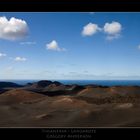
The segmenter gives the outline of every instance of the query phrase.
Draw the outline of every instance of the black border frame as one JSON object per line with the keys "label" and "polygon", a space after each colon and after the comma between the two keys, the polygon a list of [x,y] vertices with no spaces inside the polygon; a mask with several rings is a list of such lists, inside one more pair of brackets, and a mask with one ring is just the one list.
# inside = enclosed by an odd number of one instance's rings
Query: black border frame
{"label": "black border frame", "polygon": [[[140,12],[140,2],[137,0],[86,0],[1,0],[0,3],[0,11],[3,12],[87,12],[91,11],[96,12]],[[71,134],[71,130],[91,130],[96,132],[94,133],[90,133],[92,139],[96,139],[104,137],[104,138],[111,139],[123,137],[129,136],[129,138],[134,139],[134,136],[140,136],[140,128],[96,128],[92,127],[94,128],[0,128],[0,136],[5,138],[4,139],[8,138],[21,139],[19,138],[28,139],[26,138],[33,139],[35,138],[40,139],[47,139],[45,135],[52,135],[52,133],[46,133],[45,131],[50,129],[57,130],[69,130],[65,133],[66,135]],[[60,134],[58,133],[54,133],[58,135]],[[86,134],[88,133],[83,133]]]}
{"label": "black border frame", "polygon": [[119,11],[117,12],[127,11],[125,12],[133,11],[137,12],[140,11],[139,5],[140,7],[140,1],[138,0],[1,0],[0,3],[0,10],[1,12],[8,11],[18,11],[23,12],[27,11],[28,12],[32,11],[43,12],[49,11],[51,12],[72,11],[99,11],[97,12],[106,11]]}

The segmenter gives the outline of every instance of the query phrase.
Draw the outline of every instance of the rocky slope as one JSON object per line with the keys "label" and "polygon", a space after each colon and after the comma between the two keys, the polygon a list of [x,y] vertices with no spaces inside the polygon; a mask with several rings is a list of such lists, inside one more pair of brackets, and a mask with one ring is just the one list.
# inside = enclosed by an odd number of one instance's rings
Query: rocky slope
{"label": "rocky slope", "polygon": [[95,85],[88,85],[84,86],[76,85],[65,85],[58,82],[44,80],[35,83],[31,83],[24,86],[23,87],[19,86],[12,87],[10,83],[10,87],[1,85],[0,104],[0,127],[122,127],[127,126],[132,127],[136,127],[140,126],[140,86],[121,86],[107,87]]}

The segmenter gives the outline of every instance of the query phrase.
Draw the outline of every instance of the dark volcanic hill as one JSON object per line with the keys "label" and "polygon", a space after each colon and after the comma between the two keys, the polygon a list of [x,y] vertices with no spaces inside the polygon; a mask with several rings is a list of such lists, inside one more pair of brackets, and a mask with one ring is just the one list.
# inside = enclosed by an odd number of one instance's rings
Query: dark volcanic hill
{"label": "dark volcanic hill", "polygon": [[22,86],[12,82],[0,82],[0,88],[13,88],[22,87]]}
{"label": "dark volcanic hill", "polygon": [[44,80],[34,83],[28,83],[25,87],[21,88],[23,89],[34,92],[47,95],[48,96],[53,96],[68,95],[75,95],[86,87],[78,85],[75,84],[71,85],[65,85],[59,82],[55,81],[54,82],[46,80]]}
{"label": "dark volcanic hill", "polygon": [[34,88],[38,88],[41,89],[39,88],[44,88],[48,86],[53,84],[57,86],[62,85],[62,83],[55,81],[53,82],[49,80],[43,80],[33,83],[29,83],[25,86],[27,87]]}

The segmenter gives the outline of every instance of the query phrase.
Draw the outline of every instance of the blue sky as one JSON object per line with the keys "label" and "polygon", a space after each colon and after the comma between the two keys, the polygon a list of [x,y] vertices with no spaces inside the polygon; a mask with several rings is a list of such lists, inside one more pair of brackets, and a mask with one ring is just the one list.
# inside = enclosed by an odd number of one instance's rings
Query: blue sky
{"label": "blue sky", "polygon": [[91,79],[95,80],[125,79],[140,79],[140,27],[139,29],[140,21],[140,13],[122,12],[91,12],[47,12],[41,13],[29,12],[1,12],[0,15],[0,79],[74,79]]}

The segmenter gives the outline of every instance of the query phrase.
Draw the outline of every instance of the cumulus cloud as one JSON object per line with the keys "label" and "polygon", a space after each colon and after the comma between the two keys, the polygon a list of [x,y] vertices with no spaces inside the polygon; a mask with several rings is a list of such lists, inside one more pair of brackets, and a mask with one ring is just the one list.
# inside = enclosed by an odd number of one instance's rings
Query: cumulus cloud
{"label": "cumulus cloud", "polygon": [[50,42],[51,43],[46,44],[46,48],[47,50],[58,51],[66,51],[66,49],[65,48],[61,48],[59,47],[57,42],[54,40]]}
{"label": "cumulus cloud", "polygon": [[20,45],[35,45],[37,43],[34,41],[29,41],[25,42],[20,42]]}
{"label": "cumulus cloud", "polygon": [[26,61],[27,59],[23,57],[17,57],[13,60],[18,61]]}
{"label": "cumulus cloud", "polygon": [[108,35],[107,38],[109,40],[116,39],[120,37],[120,33],[122,29],[122,25],[118,22],[114,21],[111,23],[105,23],[104,27],[103,28],[104,32]]}
{"label": "cumulus cloud", "polygon": [[85,36],[91,36],[99,31],[101,31],[101,29],[97,24],[91,23],[89,23],[83,27],[82,35]]}
{"label": "cumulus cloud", "polygon": [[0,58],[3,57],[7,56],[8,55],[4,53],[0,53]]}
{"label": "cumulus cloud", "polygon": [[112,35],[116,34],[120,32],[122,28],[121,24],[118,22],[113,21],[112,23],[105,23],[104,28],[104,32]]}
{"label": "cumulus cloud", "polygon": [[5,17],[0,17],[0,37],[1,39],[12,40],[16,40],[21,39],[27,36],[28,32],[28,26],[26,22],[27,21],[21,20],[23,19],[18,19],[14,17],[11,17],[9,20]]}
{"label": "cumulus cloud", "polygon": [[107,34],[107,35],[106,39],[109,40],[111,40],[116,39],[121,37],[121,33],[120,35],[122,28],[122,26],[119,22],[113,21],[111,23],[107,23],[109,22],[105,23],[105,24],[101,29],[98,25],[98,24],[91,23],[91,22],[84,26],[82,31],[82,35],[85,36],[91,36],[95,34],[100,31],[101,31]]}

